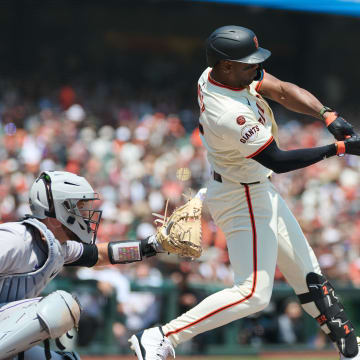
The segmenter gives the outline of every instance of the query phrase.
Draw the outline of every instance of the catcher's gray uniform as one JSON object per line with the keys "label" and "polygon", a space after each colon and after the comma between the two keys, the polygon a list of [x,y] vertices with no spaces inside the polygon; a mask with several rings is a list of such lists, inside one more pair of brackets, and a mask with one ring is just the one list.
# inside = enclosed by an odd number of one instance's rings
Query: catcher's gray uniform
{"label": "catcher's gray uniform", "polygon": [[[61,245],[44,224],[35,219],[29,218],[21,222],[6,223],[0,225],[0,359],[5,359],[29,348],[50,337],[52,338],[60,336],[77,324],[79,320],[80,309],[74,298],[68,293],[61,291],[55,292],[45,298],[37,297],[49,282],[62,268],[65,263],[72,263],[81,257],[84,245],[75,241],[69,241]],[[52,359],[63,358],[53,353]],[[25,352],[25,359],[35,359],[35,357],[29,357]],[[35,354],[37,350],[31,350]],[[46,240],[42,240],[41,235]],[[59,315],[57,319],[55,315]]]}

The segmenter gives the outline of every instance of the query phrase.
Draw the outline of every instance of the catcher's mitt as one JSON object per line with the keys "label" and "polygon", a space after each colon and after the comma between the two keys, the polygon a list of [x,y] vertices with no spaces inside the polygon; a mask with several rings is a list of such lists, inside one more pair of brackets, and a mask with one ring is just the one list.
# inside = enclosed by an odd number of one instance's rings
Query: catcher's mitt
{"label": "catcher's mitt", "polygon": [[156,222],[160,222],[162,225],[157,228],[156,237],[158,242],[165,251],[185,257],[197,258],[201,256],[202,251],[201,242],[201,220],[202,202],[206,189],[201,189],[195,197],[189,200],[182,206],[174,210],[171,216],[167,218],[165,209],[165,215],[161,220],[157,218]]}

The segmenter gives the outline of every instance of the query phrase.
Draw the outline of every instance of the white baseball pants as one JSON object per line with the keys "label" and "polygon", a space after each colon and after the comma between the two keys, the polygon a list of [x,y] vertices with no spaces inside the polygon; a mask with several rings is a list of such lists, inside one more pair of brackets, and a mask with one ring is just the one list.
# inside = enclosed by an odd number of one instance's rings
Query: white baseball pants
{"label": "white baseball pants", "polygon": [[[271,297],[276,264],[297,294],[308,292],[306,281],[306,275],[310,272],[321,274],[318,262],[297,221],[276,189],[269,180],[253,185],[241,185],[224,180],[221,183],[211,179],[208,185],[206,203],[215,222],[223,231],[226,237],[229,255],[234,274],[234,286],[211,295],[192,309],[162,327],[164,333],[172,342],[174,346],[202,333],[264,309],[268,304]],[[319,312],[316,309],[312,316],[318,316]]]}

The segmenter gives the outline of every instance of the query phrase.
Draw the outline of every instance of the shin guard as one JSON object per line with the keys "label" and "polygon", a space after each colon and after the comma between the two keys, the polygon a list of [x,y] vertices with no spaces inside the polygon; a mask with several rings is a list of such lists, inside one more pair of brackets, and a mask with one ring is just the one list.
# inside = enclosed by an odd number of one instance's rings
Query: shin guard
{"label": "shin guard", "polygon": [[[358,353],[358,345],[354,329],[352,324],[345,313],[344,308],[335,294],[335,290],[334,289],[324,276],[312,272],[307,275],[306,280],[309,291],[308,293],[299,294],[298,296],[301,303],[307,312],[311,314],[320,313],[317,317],[313,315],[323,330],[337,346],[340,352],[346,357],[350,358],[355,357]],[[315,307],[311,309],[313,305]]]}
{"label": "shin guard", "polygon": [[[2,308],[3,314],[3,318],[0,329],[0,359],[7,359],[12,357],[19,353],[23,352],[48,339],[54,339],[62,335],[74,327],[78,327],[81,309],[76,299],[70,294],[62,290],[58,290],[41,299],[37,298],[10,303]],[[7,312],[10,314],[6,317]],[[47,352],[51,351],[48,348]]]}

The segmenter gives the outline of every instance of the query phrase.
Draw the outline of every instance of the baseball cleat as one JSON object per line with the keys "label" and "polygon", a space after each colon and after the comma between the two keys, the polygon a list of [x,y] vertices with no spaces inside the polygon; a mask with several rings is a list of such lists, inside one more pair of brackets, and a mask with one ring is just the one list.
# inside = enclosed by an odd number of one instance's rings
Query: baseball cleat
{"label": "baseball cleat", "polygon": [[340,360],[360,360],[360,337],[357,337],[358,349],[359,349],[358,354],[354,357],[350,358],[343,356],[345,355],[340,354]]}
{"label": "baseball cleat", "polygon": [[129,340],[130,344],[130,348],[134,351],[139,360],[163,360],[167,359],[170,354],[175,359],[175,352],[174,348],[169,339],[165,337],[161,327],[156,327],[154,328],[150,328],[133,335]]}

